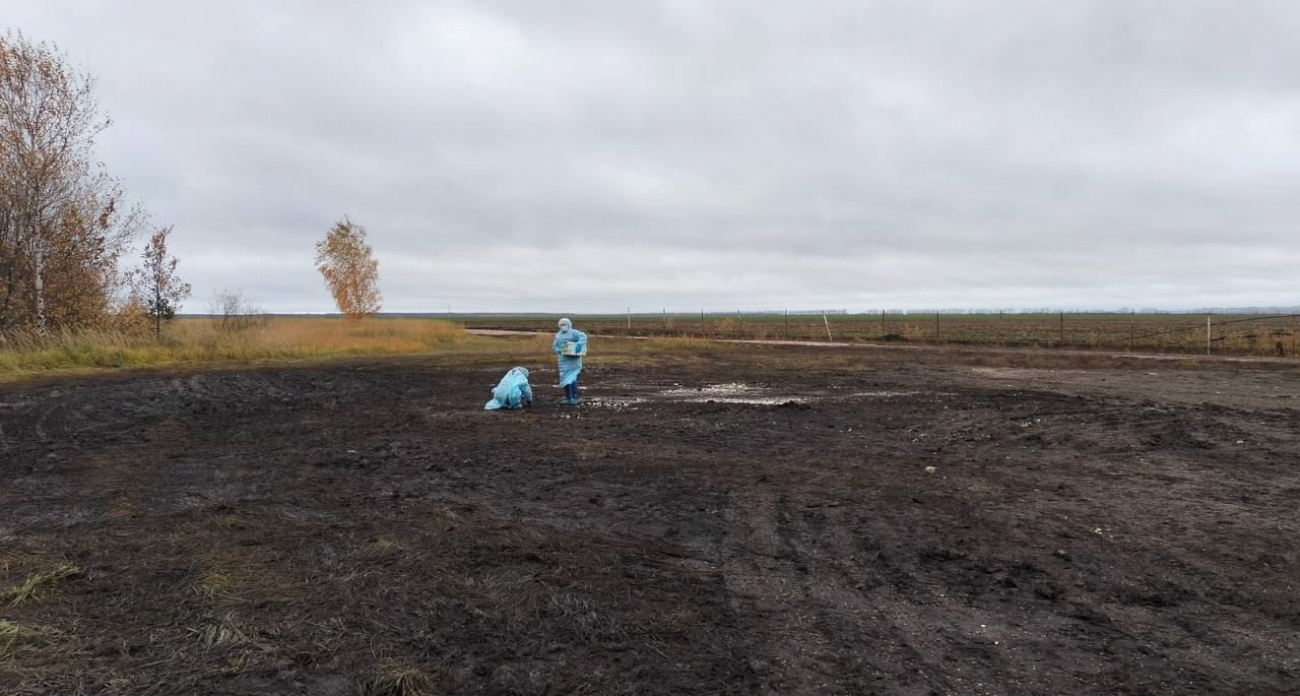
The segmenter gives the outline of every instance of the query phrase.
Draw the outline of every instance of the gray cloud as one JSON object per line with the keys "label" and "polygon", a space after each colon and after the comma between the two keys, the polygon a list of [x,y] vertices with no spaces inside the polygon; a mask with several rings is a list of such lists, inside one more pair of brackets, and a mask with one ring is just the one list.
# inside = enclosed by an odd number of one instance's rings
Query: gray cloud
{"label": "gray cloud", "polygon": [[240,1],[202,7],[154,0],[115,3],[51,0],[6,8],[5,20],[33,37],[55,41],[100,78],[100,100],[117,122],[101,139],[103,157],[160,220],[176,223],[175,245],[200,300],[219,287],[242,287],[268,309],[328,311],[329,299],[311,266],[312,244],[343,213],[368,226],[379,258],[388,310],[561,310],[925,306],[1171,306],[1293,304],[1300,196],[1300,9],[1287,2],[919,2],[613,2],[589,0],[440,2]]}

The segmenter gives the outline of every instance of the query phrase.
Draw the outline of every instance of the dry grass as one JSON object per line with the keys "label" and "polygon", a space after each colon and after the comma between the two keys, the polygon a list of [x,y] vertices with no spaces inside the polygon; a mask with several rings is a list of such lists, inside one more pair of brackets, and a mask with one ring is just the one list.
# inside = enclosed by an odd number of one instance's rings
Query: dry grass
{"label": "dry grass", "polygon": [[[1205,315],[1171,314],[1107,314],[994,314],[943,314],[937,324],[933,315],[831,315],[828,322],[835,341],[848,341],[1001,347],[1099,349],[1140,352],[1205,352]],[[717,339],[768,339],[822,341],[827,339],[826,324],[821,316],[784,317],[771,315],[740,316],[639,315],[629,324],[624,316],[573,316],[577,326],[595,336],[701,336]],[[1300,319],[1278,316],[1214,315],[1212,331],[1212,352],[1234,355],[1300,356]],[[550,320],[537,317],[467,316],[461,319],[470,327],[523,330],[549,329]]]}
{"label": "dry grass", "polygon": [[419,670],[396,662],[386,661],[371,675],[362,681],[360,688],[360,696],[434,696],[434,688],[429,677]]}
{"label": "dry grass", "polygon": [[197,635],[200,649],[205,652],[220,648],[250,645],[254,643],[248,632],[233,613],[228,613],[220,617],[215,617],[205,623],[202,628],[192,630]]}
{"label": "dry grass", "polygon": [[21,651],[48,646],[51,642],[60,636],[57,632],[32,628],[7,620],[0,620],[0,659],[6,659]]}
{"label": "dry grass", "polygon": [[662,630],[669,633],[682,633],[694,630],[701,624],[702,620],[697,610],[688,606],[684,606],[663,612],[659,616],[659,625]]}
{"label": "dry grass", "polygon": [[406,547],[401,543],[390,538],[381,536],[373,540],[365,546],[364,551],[367,556],[377,559],[384,559],[398,557],[406,551]]}
{"label": "dry grass", "polygon": [[72,564],[63,563],[56,566],[52,571],[32,574],[23,583],[0,594],[0,602],[15,606],[30,600],[39,599],[50,587],[68,579],[83,575],[82,569]]}
{"label": "dry grass", "polygon": [[721,346],[716,342],[701,338],[681,337],[659,339],[652,344],[643,341],[635,344],[640,352],[657,352],[681,350],[717,351]]}
{"label": "dry grass", "polygon": [[[238,330],[223,329],[218,321],[195,318],[179,319],[165,327],[161,341],[149,335],[99,331],[58,332],[44,338],[32,336],[0,336],[0,382],[36,376],[83,373],[125,368],[241,365],[369,356],[434,355],[449,358],[460,364],[518,362],[524,364],[553,360],[550,335],[491,337],[471,336],[459,325],[443,321],[420,319],[373,319],[355,322],[329,317],[314,318],[274,318],[241,324]],[[724,350],[726,346],[700,338],[678,337],[653,340],[599,339],[599,359],[614,362],[635,362]]]}
{"label": "dry grass", "polygon": [[[0,337],[0,382],[42,375],[73,374],[132,367],[215,367],[370,356],[425,356],[446,364],[507,366],[552,363],[551,334],[482,337],[471,335],[454,323],[421,319],[375,319],[359,322],[323,317],[319,318],[276,318],[249,323],[239,330],[222,330],[216,322],[206,319],[181,319],[168,326],[160,343],[149,336],[94,332],[55,335],[45,339]],[[647,339],[594,336],[589,364],[655,365],[716,358],[794,361],[803,367],[841,362],[849,366],[883,362],[948,362],[983,365],[1104,367],[1122,360],[1112,356],[1081,357],[1072,353],[1052,358],[1052,351],[1028,351],[1014,355],[986,353],[972,347],[937,352],[896,349],[888,355],[863,351],[810,352],[791,347],[741,346],[704,338],[684,336]],[[1266,352],[1259,339],[1230,334],[1215,352]],[[923,332],[919,325],[898,325],[904,336]]]}
{"label": "dry grass", "polygon": [[218,571],[210,570],[203,575],[196,588],[200,596],[208,600],[229,599],[236,598],[232,590],[233,581],[227,574]]}
{"label": "dry grass", "polygon": [[223,330],[217,323],[204,319],[179,319],[167,327],[160,342],[152,336],[99,331],[61,332],[46,337],[14,336],[0,339],[0,379],[58,371],[212,363],[249,363],[283,360],[299,360],[343,356],[419,354],[451,349],[471,339],[460,326],[442,321],[410,319],[374,319],[356,322],[332,318],[272,318],[237,331]]}
{"label": "dry grass", "polygon": [[39,637],[43,634],[42,633],[11,621],[5,620],[0,620],[0,645],[7,645],[11,646],[17,642]]}

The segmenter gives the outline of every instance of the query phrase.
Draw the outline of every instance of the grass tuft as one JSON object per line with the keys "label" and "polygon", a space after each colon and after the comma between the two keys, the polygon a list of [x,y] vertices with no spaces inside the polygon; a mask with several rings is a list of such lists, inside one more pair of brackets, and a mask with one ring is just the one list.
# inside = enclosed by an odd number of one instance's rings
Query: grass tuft
{"label": "grass tuft", "polygon": [[0,619],[0,640],[11,640],[33,636],[38,634],[34,631],[14,622]]}
{"label": "grass tuft", "polygon": [[380,665],[376,672],[362,681],[360,687],[360,696],[434,696],[434,690],[431,680],[420,670],[391,661],[387,661]]}
{"label": "grass tuft", "polygon": [[378,537],[365,546],[365,554],[373,558],[380,559],[391,558],[399,556],[407,549],[399,542],[387,537]]}
{"label": "grass tuft", "polygon": [[662,612],[659,616],[659,625],[667,633],[683,633],[697,628],[702,622],[699,612],[695,609],[690,607],[681,607]]}
{"label": "grass tuft", "polygon": [[25,648],[39,647],[49,643],[51,632],[33,629],[11,621],[0,619],[0,659],[5,659]]}
{"label": "grass tuft", "polygon": [[232,592],[232,579],[227,575],[218,571],[212,570],[203,575],[196,588],[199,595],[206,599],[211,600],[235,598]]}
{"label": "grass tuft", "polygon": [[220,648],[252,644],[253,641],[237,620],[234,614],[229,613],[219,618],[208,622],[202,628],[195,631],[199,637],[199,645],[201,650],[205,652]]}
{"label": "grass tuft", "polygon": [[28,577],[23,583],[0,594],[0,602],[6,602],[12,606],[16,606],[30,600],[38,600],[49,587],[71,578],[81,577],[84,573],[82,569],[72,564],[62,563],[49,572],[36,573]]}

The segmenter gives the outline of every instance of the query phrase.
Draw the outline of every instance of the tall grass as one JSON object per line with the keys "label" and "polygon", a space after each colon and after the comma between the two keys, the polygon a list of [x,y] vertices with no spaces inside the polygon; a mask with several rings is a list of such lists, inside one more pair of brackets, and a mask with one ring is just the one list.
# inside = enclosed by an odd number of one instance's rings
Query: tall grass
{"label": "tall grass", "polygon": [[470,339],[462,327],[448,322],[416,319],[373,319],[355,322],[331,318],[270,318],[239,330],[223,330],[219,324],[205,319],[178,319],[166,327],[160,341],[153,336],[103,331],[57,332],[44,337],[25,335],[6,337],[0,340],[0,378],[64,370],[207,363],[310,359],[337,356],[418,354],[440,351]]}

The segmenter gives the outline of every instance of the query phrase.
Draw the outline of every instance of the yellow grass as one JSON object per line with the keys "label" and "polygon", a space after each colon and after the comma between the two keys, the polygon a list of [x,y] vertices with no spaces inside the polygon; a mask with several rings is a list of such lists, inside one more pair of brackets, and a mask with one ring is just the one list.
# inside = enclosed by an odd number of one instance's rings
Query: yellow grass
{"label": "yellow grass", "polygon": [[42,647],[59,637],[59,632],[49,629],[35,628],[16,623],[11,621],[0,619],[0,660],[11,659],[20,652]]}
{"label": "yellow grass", "polygon": [[389,660],[381,664],[372,675],[362,680],[360,690],[361,696],[431,696],[434,692],[434,688],[428,676],[419,670],[397,662]]}
{"label": "yellow grass", "polygon": [[52,586],[70,578],[79,577],[83,572],[81,568],[67,563],[61,563],[51,571],[33,574],[26,579],[22,584],[0,593],[0,602],[6,602],[14,606],[18,605],[26,601],[36,599]]}
{"label": "yellow grass", "polygon": [[[470,335],[459,325],[439,320],[388,318],[351,322],[340,318],[318,317],[310,318],[271,318],[254,322],[241,330],[222,330],[215,320],[196,318],[177,319],[165,326],[160,341],[149,335],[102,331],[58,332],[44,338],[29,336],[0,336],[0,383],[35,376],[85,373],[122,368],[240,365],[287,361],[305,361],[354,356],[388,356],[411,355],[437,356],[464,364],[534,365],[553,362],[552,335],[484,337]],[[653,362],[659,360],[675,360],[725,349],[723,345],[696,338],[679,337],[650,340],[597,338],[594,359],[603,362]]]}
{"label": "yellow grass", "polygon": [[215,322],[204,319],[179,319],[165,327],[161,341],[152,336],[94,331],[57,333],[47,337],[12,337],[0,342],[0,378],[73,370],[174,365],[197,363],[244,363],[280,360],[299,360],[343,356],[421,354],[450,349],[469,340],[469,335],[459,326],[448,322],[417,319],[373,319],[355,322],[332,318],[271,318],[246,329],[224,332]]}

